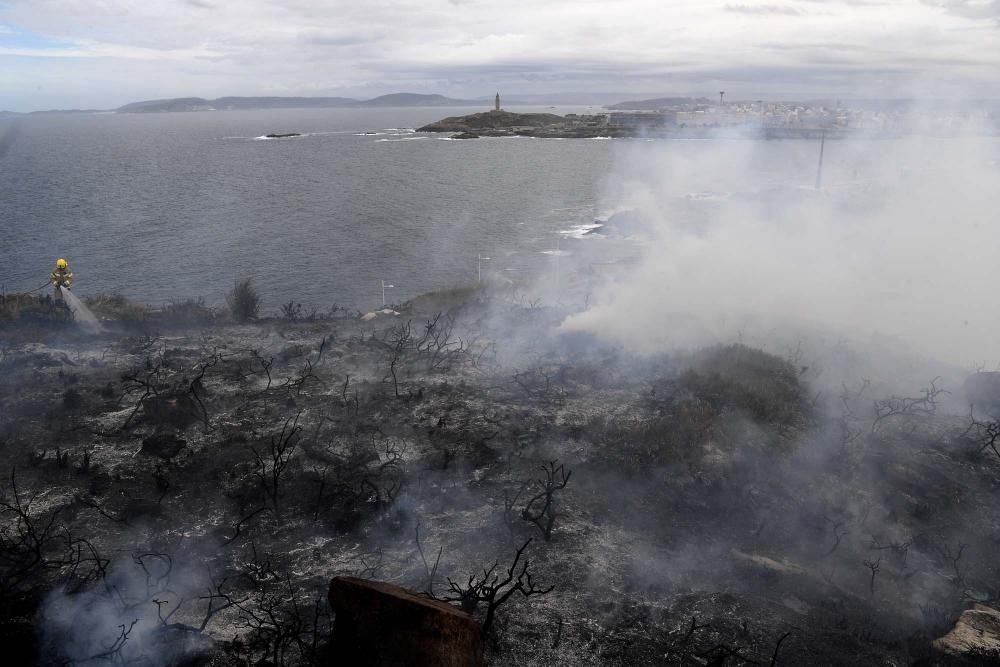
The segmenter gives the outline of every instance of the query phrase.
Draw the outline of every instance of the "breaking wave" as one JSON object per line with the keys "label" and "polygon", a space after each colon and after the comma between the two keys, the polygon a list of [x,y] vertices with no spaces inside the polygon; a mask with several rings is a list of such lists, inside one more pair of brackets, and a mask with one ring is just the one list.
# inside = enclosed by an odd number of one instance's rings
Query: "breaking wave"
{"label": "breaking wave", "polygon": [[597,236],[596,232],[603,227],[605,223],[596,221],[591,223],[586,223],[574,225],[567,229],[557,232],[565,238],[572,238],[579,239],[592,238]]}

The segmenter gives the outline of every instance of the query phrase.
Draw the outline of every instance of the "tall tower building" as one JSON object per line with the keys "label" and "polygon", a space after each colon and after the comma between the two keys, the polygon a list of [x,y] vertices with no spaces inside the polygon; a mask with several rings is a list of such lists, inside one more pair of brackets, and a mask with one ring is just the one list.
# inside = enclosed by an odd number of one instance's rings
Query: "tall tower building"
{"label": "tall tower building", "polygon": [[495,98],[495,111],[498,112],[501,110],[500,101],[500,96],[498,91]]}

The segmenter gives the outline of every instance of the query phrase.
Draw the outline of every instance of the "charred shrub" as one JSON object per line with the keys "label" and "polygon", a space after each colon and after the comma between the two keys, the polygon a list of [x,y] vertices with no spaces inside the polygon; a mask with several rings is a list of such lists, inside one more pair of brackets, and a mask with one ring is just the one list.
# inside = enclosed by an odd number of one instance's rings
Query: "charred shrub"
{"label": "charred shrub", "polygon": [[282,483],[283,475],[291,462],[300,438],[302,427],[298,425],[298,415],[294,420],[290,419],[286,420],[279,434],[271,436],[268,449],[251,447],[255,462],[255,474],[264,493],[270,500],[274,508],[278,509],[283,487]]}
{"label": "charred shrub", "polygon": [[585,431],[595,437],[601,445],[601,455],[630,470],[640,470],[650,465],[667,465],[692,462],[700,457],[703,445],[718,414],[716,410],[704,401],[697,399],[687,399],[673,404],[670,410],[663,414],[637,419],[618,416],[600,416],[590,420]]}
{"label": "charred shrub", "polygon": [[83,399],[79,391],[75,388],[70,387],[64,391],[62,397],[62,404],[64,408],[72,410],[80,407],[83,403]]}
{"label": "charred shrub", "polygon": [[567,470],[563,464],[556,465],[558,461],[554,460],[541,467],[544,476],[525,486],[531,494],[521,514],[522,519],[535,525],[541,532],[545,541],[550,541],[553,529],[558,513],[556,499],[556,493],[564,489],[568,483],[572,474],[572,470]]}
{"label": "charred shrub", "polygon": [[485,615],[482,626],[482,636],[487,636],[492,629],[497,610],[502,606],[517,592],[526,598],[534,596],[543,596],[552,592],[556,586],[541,587],[533,580],[530,568],[531,564],[529,558],[522,556],[532,540],[528,539],[516,552],[512,562],[505,572],[499,569],[499,562],[494,562],[492,566],[468,577],[467,581],[455,581],[448,579],[449,593],[439,599],[457,604],[467,613],[473,613],[485,606]]}
{"label": "charred shrub", "polygon": [[297,303],[293,301],[289,301],[288,303],[282,304],[280,311],[280,315],[284,320],[294,321],[300,319],[303,315],[303,308],[301,303]]}

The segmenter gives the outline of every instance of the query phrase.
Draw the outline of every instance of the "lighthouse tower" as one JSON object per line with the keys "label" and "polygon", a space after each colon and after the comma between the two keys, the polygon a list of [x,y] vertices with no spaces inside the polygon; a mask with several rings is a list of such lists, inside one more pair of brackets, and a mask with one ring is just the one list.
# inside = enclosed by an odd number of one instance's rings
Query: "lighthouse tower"
{"label": "lighthouse tower", "polygon": [[501,111],[500,100],[500,96],[498,91],[495,98],[495,112],[497,112]]}

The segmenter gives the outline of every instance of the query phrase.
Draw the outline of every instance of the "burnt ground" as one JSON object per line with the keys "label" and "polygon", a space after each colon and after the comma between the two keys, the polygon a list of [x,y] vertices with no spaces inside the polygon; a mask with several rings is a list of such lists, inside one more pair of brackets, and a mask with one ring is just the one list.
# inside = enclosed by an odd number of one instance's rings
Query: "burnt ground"
{"label": "burnt ground", "polygon": [[[956,655],[932,646],[973,602],[995,603],[999,589],[1000,456],[985,447],[986,422],[946,408],[937,384],[901,393],[874,378],[832,392],[799,358],[786,359],[740,344],[656,357],[635,357],[583,335],[558,332],[563,314],[498,293],[426,296],[368,322],[355,318],[178,321],[152,315],[105,323],[106,333],[87,336],[70,326],[0,331],[0,446],[4,530],[0,544],[1,634],[10,653],[43,664],[336,664],[325,592],[331,577],[343,574],[388,581],[443,598],[496,561],[502,576],[522,544],[539,595],[514,595],[498,609],[485,645],[491,665],[875,665],[994,664],[995,647]],[[541,492],[552,478],[550,507]]]}

